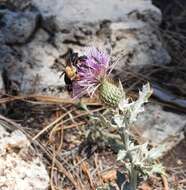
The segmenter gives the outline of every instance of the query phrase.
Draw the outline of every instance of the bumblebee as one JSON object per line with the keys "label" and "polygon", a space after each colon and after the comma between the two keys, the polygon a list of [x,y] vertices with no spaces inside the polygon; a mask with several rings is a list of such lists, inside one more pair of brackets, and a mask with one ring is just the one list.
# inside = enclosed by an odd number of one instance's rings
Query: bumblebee
{"label": "bumblebee", "polygon": [[63,55],[63,57],[65,60],[65,64],[63,73],[60,75],[63,76],[64,74],[64,79],[68,90],[71,91],[72,89],[72,83],[74,80],[78,80],[79,78],[77,70],[78,65],[80,65],[82,61],[86,59],[86,56],[79,56],[77,52],[76,54],[71,48],[69,49],[68,49],[67,53]]}

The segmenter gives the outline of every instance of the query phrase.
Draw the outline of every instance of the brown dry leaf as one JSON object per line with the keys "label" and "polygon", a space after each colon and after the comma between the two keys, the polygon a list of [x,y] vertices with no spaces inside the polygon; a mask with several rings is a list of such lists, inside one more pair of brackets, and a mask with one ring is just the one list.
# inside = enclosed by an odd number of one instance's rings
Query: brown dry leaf
{"label": "brown dry leaf", "polygon": [[[89,165],[87,161],[84,160],[81,164],[81,168],[83,172],[87,177],[89,181],[90,185],[92,189],[95,189],[91,174],[90,173]],[[80,158],[77,159],[80,160]]]}
{"label": "brown dry leaf", "polygon": [[106,172],[105,171],[102,175],[101,173],[101,176],[104,182],[110,182],[116,180],[116,170],[111,170]]}
{"label": "brown dry leaf", "polygon": [[163,175],[161,176],[162,178],[164,189],[165,190],[169,190],[169,185],[168,184],[167,177]]}
{"label": "brown dry leaf", "polygon": [[152,190],[152,189],[147,183],[143,183],[140,187],[139,189],[142,190]]}
{"label": "brown dry leaf", "polygon": [[85,175],[89,174],[89,166],[87,162],[85,161],[83,161],[81,165],[81,168],[84,174],[87,174]]}

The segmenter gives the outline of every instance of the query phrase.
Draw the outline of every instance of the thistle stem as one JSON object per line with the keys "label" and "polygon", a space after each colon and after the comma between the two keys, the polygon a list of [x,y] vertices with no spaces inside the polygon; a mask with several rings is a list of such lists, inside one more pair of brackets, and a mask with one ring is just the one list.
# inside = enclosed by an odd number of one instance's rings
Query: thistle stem
{"label": "thistle stem", "polygon": [[133,163],[131,163],[131,173],[129,181],[130,179],[130,189],[132,190],[136,190],[137,188],[137,182],[138,172],[134,167]]}
{"label": "thistle stem", "polygon": [[[129,178],[130,190],[136,190],[137,188],[137,184],[138,172],[135,168],[134,164],[133,163],[133,159],[131,154],[129,152],[129,154],[128,157],[129,155],[130,165],[131,166],[130,171]],[[130,141],[130,137],[126,131],[126,128],[123,128],[120,134],[124,147],[124,148],[127,152],[129,148],[128,147]]]}

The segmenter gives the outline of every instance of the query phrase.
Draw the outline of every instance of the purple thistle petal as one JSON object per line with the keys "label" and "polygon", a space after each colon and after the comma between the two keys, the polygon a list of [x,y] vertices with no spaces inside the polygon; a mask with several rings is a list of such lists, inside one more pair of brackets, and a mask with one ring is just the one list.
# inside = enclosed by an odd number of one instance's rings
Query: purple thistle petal
{"label": "purple thistle petal", "polygon": [[73,97],[78,98],[76,97],[80,97],[86,94],[91,95],[95,92],[95,90],[99,85],[101,81],[106,75],[108,71],[110,58],[109,57],[107,54],[101,51],[94,47],[92,48],[88,48],[85,53],[86,59],[81,62],[78,67],[78,75],[80,79],[78,80],[73,81]]}

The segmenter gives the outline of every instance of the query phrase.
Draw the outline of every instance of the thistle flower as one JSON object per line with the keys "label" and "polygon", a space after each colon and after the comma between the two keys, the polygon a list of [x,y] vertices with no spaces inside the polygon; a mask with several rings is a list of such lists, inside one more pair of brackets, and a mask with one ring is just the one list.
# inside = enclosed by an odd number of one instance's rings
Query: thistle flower
{"label": "thistle flower", "polygon": [[112,106],[118,104],[122,96],[122,91],[118,86],[114,84],[110,78],[108,76],[110,68],[110,58],[106,53],[101,51],[94,47],[92,48],[88,48],[86,52],[85,53],[86,59],[83,60],[79,65],[77,69],[77,73],[79,78],[78,80],[73,81],[73,97],[77,98],[87,94],[87,95],[92,96],[93,96],[96,91],[97,91],[100,97],[103,102]]}

